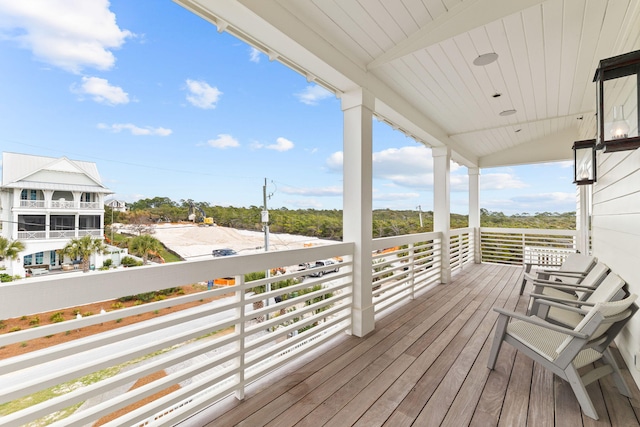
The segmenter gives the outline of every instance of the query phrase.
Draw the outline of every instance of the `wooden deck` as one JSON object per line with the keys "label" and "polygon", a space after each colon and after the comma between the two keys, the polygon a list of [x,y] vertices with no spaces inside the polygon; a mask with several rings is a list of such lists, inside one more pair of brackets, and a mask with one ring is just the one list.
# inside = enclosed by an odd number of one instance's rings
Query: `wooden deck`
{"label": "wooden deck", "polygon": [[497,306],[520,310],[526,305],[527,297],[518,295],[522,268],[484,264],[471,267],[456,275],[450,284],[437,287],[378,320],[376,330],[364,339],[346,336],[335,340],[312,357],[308,356],[257,383],[247,391],[244,402],[231,398],[222,401],[187,421],[185,425],[233,426],[394,426],[552,426],[640,426],[640,395],[627,369],[623,370],[634,393],[633,400],[620,395],[609,377],[590,385],[588,389],[600,417],[598,422],[583,415],[568,384],[544,370],[508,345],[503,346],[495,371],[490,371],[486,365],[497,314],[490,308]]}

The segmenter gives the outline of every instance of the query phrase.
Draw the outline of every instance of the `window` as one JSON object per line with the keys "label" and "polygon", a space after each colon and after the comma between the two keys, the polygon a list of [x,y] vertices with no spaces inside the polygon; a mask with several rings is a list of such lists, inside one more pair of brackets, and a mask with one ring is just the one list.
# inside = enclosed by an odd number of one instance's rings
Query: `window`
{"label": "window", "polygon": [[51,250],[50,253],[50,257],[49,255],[50,260],[49,261],[51,265],[55,265],[56,263],[56,258],[57,254],[55,250]]}
{"label": "window", "polygon": [[101,228],[100,220],[100,216],[96,215],[80,215],[79,220],[79,230],[96,230]]}
{"label": "window", "polygon": [[45,231],[45,219],[46,219],[44,215],[18,215],[18,223],[19,231]]}
{"label": "window", "polygon": [[30,254],[24,256],[24,263],[23,263],[25,266],[32,265],[33,261],[32,255]]}
{"label": "window", "polygon": [[75,226],[75,217],[72,215],[52,215],[50,218],[50,230],[74,230]]}
{"label": "window", "polygon": [[29,190],[25,189],[21,191],[21,200],[37,200],[37,190],[33,189]]}
{"label": "window", "polygon": [[82,193],[81,198],[81,202],[90,202],[94,201],[93,193]]}
{"label": "window", "polygon": [[44,254],[43,252],[39,252],[35,254],[36,258],[36,264],[41,265],[39,264],[43,264],[44,260]]}

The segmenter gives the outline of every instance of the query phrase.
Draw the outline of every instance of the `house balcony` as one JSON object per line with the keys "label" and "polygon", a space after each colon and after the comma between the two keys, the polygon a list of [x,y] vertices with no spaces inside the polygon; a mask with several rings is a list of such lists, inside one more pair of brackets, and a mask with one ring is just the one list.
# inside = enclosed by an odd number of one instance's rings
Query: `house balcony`
{"label": "house balcony", "polygon": [[48,230],[30,231],[18,231],[18,240],[38,240],[61,239],[71,239],[90,235],[94,237],[100,237],[104,234],[102,229],[83,229],[79,230],[54,230],[46,231]]}
{"label": "house balcony", "polygon": [[102,209],[102,206],[100,202],[77,202],[70,200],[53,200],[49,201],[43,200],[20,200],[20,208],[37,209],[71,210],[81,209],[82,210],[93,210]]}
{"label": "house balcony", "polygon": [[[21,425],[43,417],[74,413],[52,425],[87,425],[116,412],[119,417],[104,425],[239,425],[430,425],[553,425],[554,419],[566,419],[569,425],[583,425],[583,417],[568,385],[508,348],[503,349],[494,372],[485,367],[497,313],[490,309],[495,306],[522,310],[529,300],[518,292],[526,255],[543,265],[556,265],[574,244],[575,231],[484,229],[465,228],[444,234],[436,232],[372,240],[372,283],[362,288],[354,284],[354,244],[349,242],[299,249],[72,275],[31,279],[0,285],[1,319],[52,311],[64,311],[67,321],[0,335],[0,403],[31,399],[35,393],[54,394],[54,398],[0,417],[0,425]],[[106,313],[74,318],[72,307],[199,282],[204,283],[219,277],[234,277],[236,283],[166,300],[124,308],[105,306]],[[635,388],[633,400],[621,396],[606,378],[587,387],[601,417],[601,425],[639,426],[640,392]],[[12,346],[29,346],[31,340],[134,317],[144,313],[158,314],[156,318],[10,358],[1,355]],[[375,330],[362,339],[351,335],[356,293],[369,293],[375,312]],[[244,282],[245,274],[331,258],[340,259],[335,272],[318,267]],[[164,308],[195,302],[195,307],[161,316]],[[444,269],[453,271],[451,282],[440,285]],[[501,262],[486,262],[498,256]]]}

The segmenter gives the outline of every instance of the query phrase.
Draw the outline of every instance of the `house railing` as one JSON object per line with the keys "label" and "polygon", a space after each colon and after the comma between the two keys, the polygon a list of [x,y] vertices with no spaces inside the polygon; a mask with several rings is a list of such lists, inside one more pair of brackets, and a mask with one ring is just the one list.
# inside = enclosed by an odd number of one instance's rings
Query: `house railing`
{"label": "house railing", "polygon": [[462,228],[460,229],[454,229],[450,230],[450,267],[452,273],[459,270],[463,269],[464,266],[474,263],[475,233],[473,228]]}
{"label": "house railing", "polygon": [[375,312],[378,313],[409,298],[413,298],[416,291],[422,291],[440,283],[442,258],[442,233],[425,233],[374,239],[372,243],[372,293]]}
{"label": "house railing", "polygon": [[80,208],[83,209],[98,209],[101,207],[99,202],[94,202],[96,201],[91,202],[87,202],[81,201],[80,204]]}
{"label": "house railing", "polygon": [[20,207],[31,208],[44,208],[45,206],[45,200],[20,200]]}
{"label": "house railing", "polygon": [[568,253],[576,253],[577,230],[527,229],[487,228],[480,227],[480,241],[482,262],[521,265],[527,263],[546,266],[560,266]]}
{"label": "house railing", "polygon": [[[134,410],[130,410],[109,425],[172,424],[231,394],[242,397],[247,384],[270,372],[295,357],[308,353],[325,341],[351,329],[353,243],[339,243],[333,245],[123,269],[34,278],[3,284],[0,288],[0,318],[5,319],[52,311],[61,312],[62,322],[0,334],[0,347],[29,346],[32,339],[68,333],[102,323],[119,323],[144,313],[159,314],[153,319],[0,361],[0,404],[19,399],[30,400],[37,393],[52,395],[51,399],[0,417],[1,425],[22,425],[47,416],[49,422],[72,407],[80,407],[69,416],[50,425],[83,426],[164,390],[171,392]],[[135,295],[200,282],[201,292],[124,308],[104,302],[106,313],[85,313],[77,319],[72,308],[99,301],[108,301],[128,295]],[[311,277],[323,267],[298,271],[298,264],[336,257],[341,259],[337,272]],[[130,387],[136,380],[159,372],[165,373],[162,377],[139,388]],[[162,316],[163,309],[191,302],[195,307]],[[266,278],[245,283],[245,274],[270,271]],[[221,277],[232,286],[208,287],[207,283]]]}
{"label": "house railing", "polygon": [[63,209],[71,209],[75,208],[75,203],[74,201],[60,200],[52,200],[51,202],[51,206],[52,208]]}
{"label": "house railing", "polygon": [[18,239],[23,240],[37,240],[71,238],[82,237],[88,235],[95,237],[100,237],[104,234],[102,229],[84,229],[80,230],[53,230],[47,231],[43,230],[39,231],[18,231]]}

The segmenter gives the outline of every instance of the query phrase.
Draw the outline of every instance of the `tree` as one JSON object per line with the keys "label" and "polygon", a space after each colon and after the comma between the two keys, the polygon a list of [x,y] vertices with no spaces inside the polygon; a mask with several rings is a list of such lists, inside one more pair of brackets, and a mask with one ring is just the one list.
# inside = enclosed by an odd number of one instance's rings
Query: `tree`
{"label": "tree", "polygon": [[17,240],[12,241],[7,239],[3,237],[0,237],[0,261],[5,259],[16,260],[19,258],[18,254],[25,248],[23,243]]}
{"label": "tree", "polygon": [[91,255],[95,253],[103,253],[105,249],[101,239],[93,239],[91,235],[87,235],[78,239],[73,239],[62,249],[62,253],[68,256],[72,259],[76,259],[80,258],[82,261],[82,268],[83,272],[89,271]]}
{"label": "tree", "polygon": [[157,253],[163,249],[163,247],[161,243],[158,239],[147,234],[137,236],[131,239],[129,243],[129,250],[136,255],[143,258],[143,264],[147,264],[148,258],[151,253]]}

